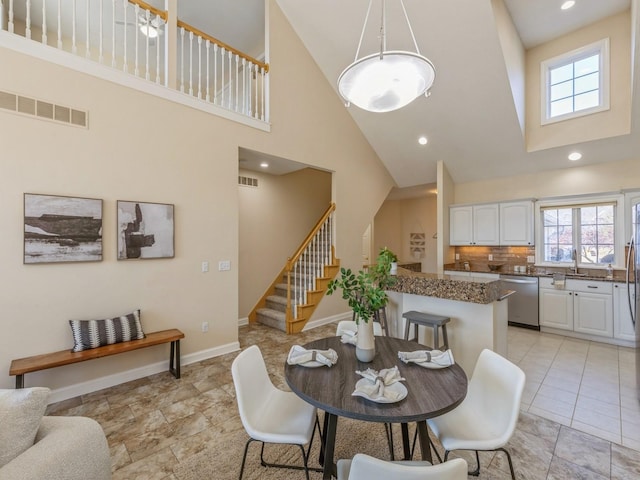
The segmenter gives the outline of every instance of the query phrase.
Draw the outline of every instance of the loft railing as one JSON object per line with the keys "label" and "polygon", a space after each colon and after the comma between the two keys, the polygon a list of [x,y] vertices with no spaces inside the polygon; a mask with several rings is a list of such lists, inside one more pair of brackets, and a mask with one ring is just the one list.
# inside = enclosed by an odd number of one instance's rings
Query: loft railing
{"label": "loft railing", "polygon": [[120,70],[128,74],[175,89],[199,100],[253,119],[268,122],[268,65],[179,20],[176,12],[159,10],[141,0],[0,0],[0,28],[14,34]]}

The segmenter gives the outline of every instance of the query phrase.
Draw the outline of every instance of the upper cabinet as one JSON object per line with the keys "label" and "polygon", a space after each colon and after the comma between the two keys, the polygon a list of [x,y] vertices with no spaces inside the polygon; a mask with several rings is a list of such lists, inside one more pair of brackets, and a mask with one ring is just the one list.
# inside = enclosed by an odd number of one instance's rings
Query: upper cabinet
{"label": "upper cabinet", "polygon": [[518,201],[520,202],[500,203],[500,245],[517,246],[530,246],[534,245],[534,226],[533,201]]}
{"label": "upper cabinet", "polygon": [[534,245],[533,201],[518,201],[492,204],[450,206],[450,245],[455,246],[474,245],[483,246],[502,245],[506,246],[517,245]]}
{"label": "upper cabinet", "polygon": [[450,207],[450,245],[499,245],[499,208],[498,204],[488,204],[482,205]]}

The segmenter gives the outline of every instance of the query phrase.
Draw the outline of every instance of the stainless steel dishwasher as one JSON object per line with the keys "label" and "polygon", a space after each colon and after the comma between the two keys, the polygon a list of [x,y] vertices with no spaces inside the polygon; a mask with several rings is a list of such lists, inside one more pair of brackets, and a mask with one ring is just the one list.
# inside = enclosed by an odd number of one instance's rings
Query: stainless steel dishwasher
{"label": "stainless steel dishwasher", "polygon": [[538,277],[507,275],[500,274],[500,278],[505,289],[517,292],[508,298],[508,324],[518,326],[539,330],[539,319],[538,314],[539,310],[538,295]]}

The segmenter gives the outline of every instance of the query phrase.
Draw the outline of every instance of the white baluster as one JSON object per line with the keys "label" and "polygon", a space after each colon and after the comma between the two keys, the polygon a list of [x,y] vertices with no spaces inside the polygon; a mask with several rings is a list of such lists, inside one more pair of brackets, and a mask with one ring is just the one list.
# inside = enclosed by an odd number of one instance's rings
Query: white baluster
{"label": "white baluster", "polygon": [[[145,35],[145,79],[150,81],[150,71],[149,50],[150,40],[149,35]],[[146,25],[150,25],[150,11],[145,9],[145,17]],[[159,42],[156,42],[156,46],[157,44]]]}
{"label": "white baluster", "polygon": [[254,98],[255,104],[253,108],[254,112],[254,118],[258,118],[259,113],[258,112],[258,107],[259,103],[258,92],[259,74],[258,65],[254,63],[254,73],[255,77],[254,82],[255,91]]}
{"label": "white baluster", "polygon": [[210,43],[211,43],[209,39],[207,39],[205,44],[206,48],[206,94],[205,99],[208,103],[210,100],[210,81],[209,77],[210,67]]}
{"label": "white baluster", "polygon": [[193,97],[193,78],[192,80],[193,72],[193,39],[194,35],[192,31],[190,31],[189,34],[189,95]]}
{"label": "white baluster", "polygon": [[26,3],[26,24],[25,35],[27,39],[31,39],[31,0],[27,0]]}
{"label": "white baluster", "polygon": [[261,70],[261,120],[265,122],[265,68],[261,66],[260,72]]}
{"label": "white baluster", "polygon": [[218,51],[218,45],[214,43],[214,52],[213,56],[214,62],[213,83],[213,103],[216,104],[217,96],[217,67],[218,61],[217,57]]}
{"label": "white baluster", "polygon": [[111,0],[112,4],[112,67],[117,67],[116,58],[116,0]]}
{"label": "white baluster", "polygon": [[[156,37],[157,39],[155,43],[156,51],[156,83],[159,84],[160,82],[160,42],[158,37]],[[156,23],[161,24],[161,19],[159,15],[156,15]],[[168,79],[167,79],[165,74],[165,86],[167,86]]]}
{"label": "white baluster", "polygon": [[220,47],[221,53],[221,94],[220,105],[224,107],[225,95],[225,51],[224,47]]}
{"label": "white baluster", "polygon": [[76,0],[73,0],[72,9],[72,52],[73,54],[77,54],[76,33],[76,25],[77,21],[76,16]]}
{"label": "white baluster", "polygon": [[61,16],[61,0],[58,0],[57,5],[57,46],[58,50],[63,48],[62,37]]}
{"label": "white baluster", "polygon": [[127,12],[128,0],[123,0],[123,12],[124,10],[123,29],[123,70],[126,74],[128,71],[128,62],[127,53],[128,49],[127,40]]}
{"label": "white baluster", "polygon": [[47,37],[47,33],[46,12],[46,0],[43,0],[42,13],[42,40],[41,38],[42,43],[46,45],[48,41]]}
{"label": "white baluster", "polygon": [[202,75],[202,37],[198,35],[198,95],[198,99],[202,99],[202,89],[201,85]]}
{"label": "white baluster", "polygon": [[14,33],[14,10],[13,8],[14,0],[9,0],[8,24],[8,29],[9,33]]}
{"label": "white baluster", "polygon": [[181,82],[180,89],[184,94],[184,55],[185,57],[184,48],[184,44],[185,28],[181,27],[180,33],[181,37]]}
{"label": "white baluster", "polygon": [[246,66],[247,61],[244,57],[242,60],[242,110],[245,115],[247,114],[247,105],[246,98],[247,100],[246,89],[246,79],[247,75]]}
{"label": "white baluster", "polygon": [[104,59],[103,52],[104,47],[103,43],[104,39],[104,30],[103,25],[104,21],[103,16],[103,0],[100,0],[99,5],[99,54],[98,61],[102,64]]}
{"label": "white baluster", "polygon": [[236,113],[238,111],[239,103],[239,85],[238,76],[239,58],[240,58],[238,54],[236,54],[235,57],[235,69],[234,67],[235,73],[235,109]]}
{"label": "white baluster", "polygon": [[[136,24],[134,28],[135,40],[135,45],[134,74],[137,78],[139,75],[139,37],[141,33],[137,27],[139,16],[139,10],[140,8],[138,4],[135,4],[134,8],[135,20]],[[148,39],[148,34],[147,37]]]}
{"label": "white baluster", "polygon": [[232,53],[229,49],[228,54],[228,101],[227,108],[230,109],[232,108],[232,98],[233,86],[232,81],[233,77],[232,68]]}
{"label": "white baluster", "polygon": [[85,54],[86,58],[90,58],[91,56],[90,41],[90,3],[88,0],[86,3],[86,14],[85,18],[86,28],[86,50]]}

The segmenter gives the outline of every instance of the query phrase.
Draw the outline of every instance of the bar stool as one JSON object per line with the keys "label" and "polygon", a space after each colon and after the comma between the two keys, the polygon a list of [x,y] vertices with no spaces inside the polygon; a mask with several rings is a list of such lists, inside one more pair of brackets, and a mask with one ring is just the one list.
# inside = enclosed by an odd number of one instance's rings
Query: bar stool
{"label": "bar stool", "polygon": [[[409,333],[410,327],[413,323],[414,329],[415,341],[418,341],[418,328],[421,324],[426,327],[433,327],[433,332],[434,342],[433,349],[438,350],[445,350],[449,349],[446,325],[450,320],[450,317],[441,316],[415,311],[404,312],[402,316],[406,319],[404,340],[409,340]],[[443,347],[441,348],[439,343],[439,328],[441,326],[444,343]]]}

